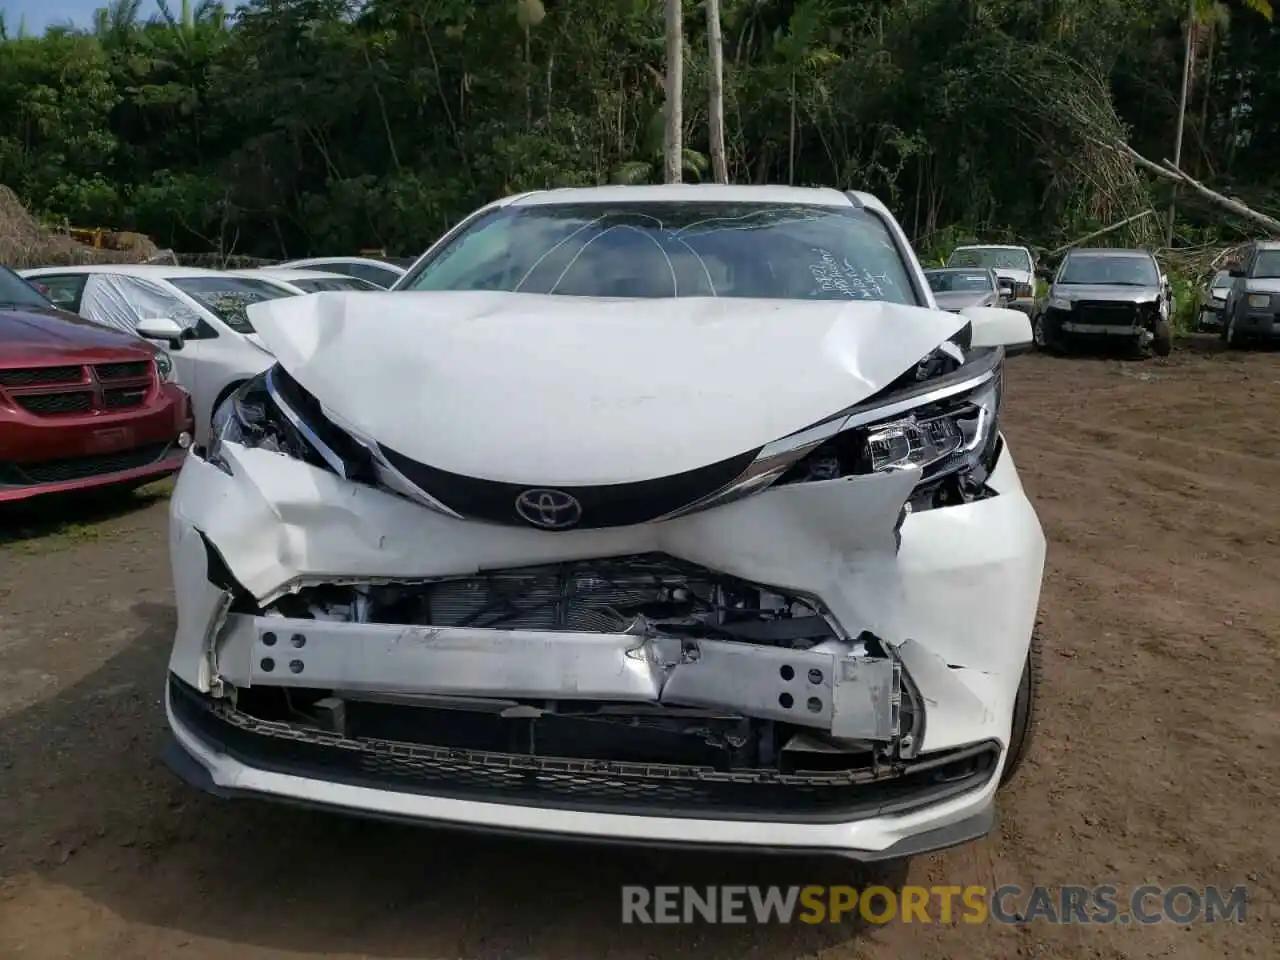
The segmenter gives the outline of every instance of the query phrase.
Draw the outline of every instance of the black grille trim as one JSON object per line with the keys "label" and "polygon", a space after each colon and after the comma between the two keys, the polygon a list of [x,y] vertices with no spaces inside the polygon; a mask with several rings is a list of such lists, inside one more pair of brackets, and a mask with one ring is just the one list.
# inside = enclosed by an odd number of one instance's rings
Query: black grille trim
{"label": "black grille trim", "polygon": [[170,442],[160,442],[122,451],[85,457],[17,464],[0,462],[0,485],[13,486],[29,486],[70,481],[122,472],[147,466],[164,459],[174,445]]}
{"label": "black grille trim", "polygon": [[399,741],[347,737],[310,727],[259,719],[202,694],[170,674],[170,704],[177,721],[215,749],[257,769],[402,793],[623,815],[803,822],[838,822],[905,813],[982,787],[993,778],[1000,756],[1000,746],[991,740],[931,755],[890,768],[832,773],[784,774],[769,770],[724,771],[682,765],[596,761],[449,748]]}
{"label": "black grille trim", "polygon": [[0,386],[9,387],[19,387],[69,383],[79,383],[84,381],[83,367],[76,365],[0,370]]}
{"label": "black grille trim", "polygon": [[[738,456],[690,471],[656,479],[628,483],[585,486],[555,486],[558,490],[575,498],[581,506],[582,521],[570,529],[590,529],[631,525],[652,521],[705,498],[735,480],[758,455],[757,448]],[[527,527],[531,526],[516,512],[516,500],[524,491],[544,485],[501,482],[467,477],[422,464],[380,443],[379,449],[389,464],[420,489],[464,517],[508,525]]]}

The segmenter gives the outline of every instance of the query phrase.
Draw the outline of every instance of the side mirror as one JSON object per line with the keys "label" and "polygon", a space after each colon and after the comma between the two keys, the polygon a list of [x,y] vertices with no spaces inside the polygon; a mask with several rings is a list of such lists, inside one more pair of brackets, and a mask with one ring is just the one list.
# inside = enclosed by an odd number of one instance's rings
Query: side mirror
{"label": "side mirror", "polygon": [[187,334],[187,329],[174,318],[144,318],[138,322],[135,328],[135,333],[140,337],[151,340],[158,340],[165,341],[171,350],[180,350],[184,339]]}
{"label": "side mirror", "polygon": [[1244,276],[1244,272],[1243,265],[1237,262],[1228,265],[1228,275],[1233,278],[1239,278]]}
{"label": "side mirror", "polygon": [[972,335],[971,346],[976,347],[986,347],[1003,346],[1010,355],[1025,352],[1031,349],[1033,342],[1033,334],[1029,316],[1022,311],[995,307],[964,307],[958,313],[972,324]]}
{"label": "side mirror", "polygon": [[1010,300],[1014,298],[1014,286],[1012,282],[1008,280],[1001,280],[998,285],[999,296],[1003,299]]}

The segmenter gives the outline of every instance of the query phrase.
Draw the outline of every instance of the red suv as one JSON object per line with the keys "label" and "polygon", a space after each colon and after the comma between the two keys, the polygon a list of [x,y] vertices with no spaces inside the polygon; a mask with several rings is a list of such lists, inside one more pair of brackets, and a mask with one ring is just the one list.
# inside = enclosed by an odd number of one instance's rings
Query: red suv
{"label": "red suv", "polygon": [[190,396],[173,381],[171,362],[163,351],[133,336],[97,325],[58,309],[9,269],[0,266],[0,502],[21,500],[40,495],[115,486],[135,487],[176,472],[181,467],[194,426]]}

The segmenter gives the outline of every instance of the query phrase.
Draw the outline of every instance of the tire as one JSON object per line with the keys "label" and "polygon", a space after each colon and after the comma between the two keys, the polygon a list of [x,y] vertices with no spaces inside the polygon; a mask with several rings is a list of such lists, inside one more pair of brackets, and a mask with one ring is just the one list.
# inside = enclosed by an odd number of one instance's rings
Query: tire
{"label": "tire", "polygon": [[1043,311],[1034,316],[1032,320],[1033,341],[1038,351],[1048,353],[1057,353],[1058,345],[1056,338],[1050,336],[1045,315]]}
{"label": "tire", "polygon": [[1151,344],[1151,349],[1156,357],[1167,357],[1172,353],[1173,337],[1172,330],[1167,320],[1158,320],[1154,332],[1154,338]]}
{"label": "tire", "polygon": [[1012,780],[1030,750],[1034,739],[1042,679],[1042,653],[1043,643],[1041,635],[1037,632],[1032,635],[1031,642],[1015,701],[1013,721],[1011,728],[1010,743],[1004,768],[1001,775],[1000,786],[1004,786]]}
{"label": "tire", "polygon": [[1233,313],[1224,326],[1222,336],[1223,341],[1225,342],[1229,349],[1239,350],[1243,349],[1247,346],[1244,336],[1237,330],[1235,313]]}

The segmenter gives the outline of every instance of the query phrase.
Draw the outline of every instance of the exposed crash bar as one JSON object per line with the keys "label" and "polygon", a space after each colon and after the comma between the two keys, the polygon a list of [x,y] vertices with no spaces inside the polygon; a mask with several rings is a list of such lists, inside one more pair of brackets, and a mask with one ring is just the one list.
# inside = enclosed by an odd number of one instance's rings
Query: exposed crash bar
{"label": "exposed crash bar", "polygon": [[833,640],[805,651],[727,641],[606,633],[505,630],[360,623],[234,615],[227,618],[216,651],[216,675],[238,687],[267,686],[332,689],[355,692],[556,700],[602,700],[703,707],[824,730],[838,738],[888,741],[897,735],[901,693],[900,666],[890,658],[855,656],[850,645]]}

